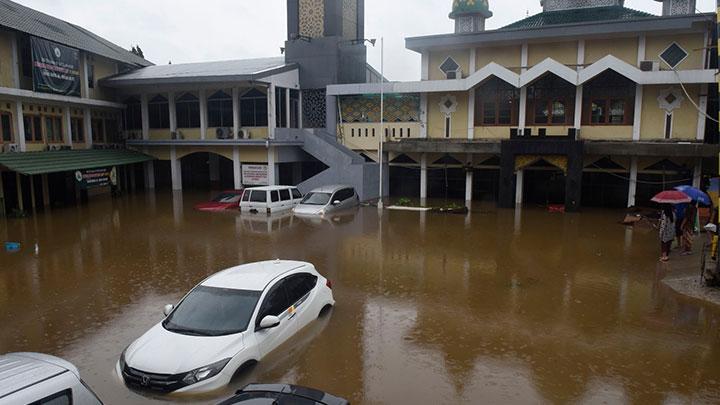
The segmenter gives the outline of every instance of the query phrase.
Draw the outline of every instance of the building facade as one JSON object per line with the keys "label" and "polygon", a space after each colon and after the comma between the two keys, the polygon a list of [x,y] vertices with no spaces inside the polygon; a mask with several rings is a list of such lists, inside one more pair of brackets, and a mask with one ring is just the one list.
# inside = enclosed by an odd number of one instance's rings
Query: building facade
{"label": "building facade", "polygon": [[[492,17],[487,1],[454,0],[450,18],[455,19],[455,33],[406,39],[407,48],[421,54],[421,81],[384,83],[387,100],[384,122],[390,172],[390,190],[398,195],[496,200],[503,208],[525,203],[565,205],[568,210],[577,210],[581,205],[628,206],[647,203],[654,192],[683,183],[700,185],[704,174],[716,173],[717,143],[716,34],[713,14],[696,14],[694,1],[665,1],[662,17],[624,7],[622,0],[592,1],[542,0],[543,12],[496,30],[485,31],[485,19]],[[337,136],[350,148],[376,159],[380,132],[378,84],[330,85],[327,92],[338,99],[341,109]]]}

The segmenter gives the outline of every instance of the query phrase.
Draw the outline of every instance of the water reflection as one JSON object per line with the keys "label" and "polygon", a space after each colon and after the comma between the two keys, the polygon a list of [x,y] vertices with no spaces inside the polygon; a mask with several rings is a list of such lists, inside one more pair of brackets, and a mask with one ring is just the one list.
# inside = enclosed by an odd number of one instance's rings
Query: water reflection
{"label": "water reflection", "polygon": [[[665,270],[657,266],[655,233],[638,229],[630,231],[616,224],[617,212],[590,211],[577,215],[552,214],[542,211],[490,210],[479,203],[470,216],[388,211],[367,208],[319,220],[279,216],[246,216],[233,212],[213,214],[195,212],[190,207],[207,196],[185,192],[110,199],[30,219],[2,222],[0,234],[27,247],[17,254],[0,254],[0,351],[43,351],[65,357],[79,365],[87,381],[110,403],[145,403],[168,398],[147,398],[129,391],[113,376],[114,363],[125,346],[161,318],[162,305],[177,301],[188,289],[214,271],[241,263],[277,257],[311,261],[333,282],[337,305],[332,315],[303,335],[295,351],[285,350],[239,378],[227,389],[208,397],[179,400],[212,403],[250,381],[289,382],[317,387],[347,397],[355,403],[538,403],[613,402],[662,403],[666,401],[716,402],[720,394],[720,316],[716,311],[677,299],[656,282]],[[37,257],[31,248],[36,241],[40,247]]]}

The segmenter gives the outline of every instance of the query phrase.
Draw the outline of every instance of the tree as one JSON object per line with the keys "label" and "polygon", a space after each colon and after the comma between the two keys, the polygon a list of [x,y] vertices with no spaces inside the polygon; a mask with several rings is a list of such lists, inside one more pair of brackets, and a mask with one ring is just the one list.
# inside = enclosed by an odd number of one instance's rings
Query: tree
{"label": "tree", "polygon": [[142,50],[139,45],[137,45],[132,47],[131,52],[132,53],[142,58],[144,58],[144,54]]}

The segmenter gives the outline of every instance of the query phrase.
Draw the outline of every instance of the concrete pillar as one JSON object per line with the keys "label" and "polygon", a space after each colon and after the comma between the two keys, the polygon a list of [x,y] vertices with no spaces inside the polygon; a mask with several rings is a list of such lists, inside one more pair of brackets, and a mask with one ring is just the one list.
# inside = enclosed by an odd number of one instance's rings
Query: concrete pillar
{"label": "concrete pillar", "polygon": [[518,128],[523,131],[526,125],[527,101],[527,87],[522,87],[520,90],[520,96],[518,116],[519,117],[518,122]]}
{"label": "concrete pillar", "polygon": [[219,183],[220,177],[219,156],[214,153],[209,153],[209,175],[211,183]]}
{"label": "concrete pillar", "polygon": [[705,137],[706,124],[707,120],[708,98],[708,84],[702,84],[700,92],[698,118],[696,140],[700,141],[704,141]]}
{"label": "concrete pillar", "polygon": [[269,84],[267,89],[268,115],[268,136],[271,140],[275,138],[275,130],[276,126],[275,117],[275,84]]}
{"label": "concrete pillar", "polygon": [[46,174],[42,174],[41,177],[42,187],[43,207],[46,208],[50,206],[50,197],[49,186],[48,175]]}
{"label": "concrete pillar", "polygon": [[6,206],[5,199],[4,186],[2,172],[0,172],[0,218],[2,218],[6,216]]}
{"label": "concrete pillar", "polygon": [[298,128],[303,128],[303,109],[302,105],[303,101],[302,91],[300,90],[298,94],[299,97],[298,102]]}
{"label": "concrete pillar", "polygon": [[271,146],[268,150],[268,185],[272,186],[277,185],[276,172],[275,148]]}
{"label": "concrete pillar", "polygon": [[29,182],[31,201],[31,207],[33,212],[35,212],[37,207],[36,200],[36,196],[34,182],[34,176],[30,174],[29,178]]}
{"label": "concrete pillar", "polygon": [[143,140],[149,140],[150,123],[149,122],[149,102],[148,98],[149,98],[148,94],[141,94],[141,118],[142,136]]}
{"label": "concrete pillar", "polygon": [[144,169],[145,185],[146,189],[150,190],[154,190],[156,186],[155,184],[154,163],[153,161],[149,161],[144,163]]}
{"label": "concrete pillar", "polygon": [[643,96],[643,85],[639,84],[636,84],[635,100],[634,107],[634,115],[633,130],[632,141],[639,141],[641,136],[641,123]]}
{"label": "concrete pillar", "polygon": [[627,206],[632,207],[636,205],[637,180],[638,176],[638,157],[632,157],[631,160],[630,174],[628,195],[628,199]]}
{"label": "concrete pillar", "polygon": [[579,129],[581,128],[582,117],[583,99],[583,87],[584,86],[580,85],[576,87],[576,91],[574,111],[574,128]]}
{"label": "concrete pillar", "polygon": [[290,88],[286,88],[285,90],[285,94],[286,114],[286,120],[285,125],[286,129],[291,127],[291,123],[290,116],[291,116],[290,111],[290,105],[291,107],[290,100]]}
{"label": "concrete pillar", "polygon": [[170,150],[170,159],[171,173],[172,191],[182,191],[182,173],[181,160],[177,158],[176,148],[173,145]]}
{"label": "concrete pillar", "polygon": [[466,188],[465,198],[466,202],[469,202],[473,200],[473,177],[474,173],[472,169],[470,169],[466,171],[466,184],[465,188]]}
{"label": "concrete pillar", "polygon": [[24,211],[24,204],[22,188],[22,177],[20,173],[16,173],[16,184],[17,192],[18,204],[18,208],[21,212]]}
{"label": "concrete pillar", "polygon": [[90,108],[85,108],[83,112],[83,124],[85,135],[85,143],[87,148],[91,150],[93,143],[93,138],[92,119],[91,112]]}
{"label": "concrete pillar", "polygon": [[177,132],[177,117],[176,100],[174,92],[169,92],[167,97],[168,97],[169,120],[170,132]]}
{"label": "concrete pillar", "polygon": [[428,187],[427,180],[428,169],[427,160],[427,154],[423,153],[421,156],[420,167],[420,197],[421,201],[426,200],[428,195],[427,190],[427,185]]}
{"label": "concrete pillar", "polygon": [[[470,141],[474,138],[475,116],[475,93],[476,91],[473,87],[468,93],[468,109],[467,137]],[[473,47],[473,51],[475,50]]]}
{"label": "concrete pillar", "polygon": [[233,146],[233,165],[234,183],[234,187],[237,191],[242,188],[242,175],[241,170],[242,166],[240,158],[240,151],[238,146]]}
{"label": "concrete pillar", "polygon": [[427,120],[428,114],[428,97],[427,93],[422,93],[420,96],[420,119],[421,123],[420,136],[422,138],[428,138],[428,118]]}
{"label": "concrete pillar", "polygon": [[239,88],[232,88],[232,96],[233,118],[233,139],[239,139],[239,134],[241,127],[240,101],[240,93]]}
{"label": "concrete pillar", "polygon": [[90,98],[89,79],[89,66],[87,58],[87,52],[81,50],[81,58],[80,56],[81,68],[83,75],[81,81],[82,86],[81,89],[81,96],[84,98]]}
{"label": "concrete pillar", "polygon": [[524,200],[523,196],[524,184],[524,170],[518,170],[516,174],[516,197],[515,201],[517,206],[522,206]]}
{"label": "concrete pillar", "polygon": [[200,121],[200,132],[201,130],[200,136],[201,140],[205,140],[207,137],[207,132],[208,126],[207,119],[208,115],[207,110],[207,103],[206,90],[202,88],[199,92],[199,99]]}
{"label": "concrete pillar", "polygon": [[693,183],[693,187],[698,188],[702,187],[701,186],[702,178],[702,159],[698,159],[695,166],[694,170]]}
{"label": "concrete pillar", "polygon": [[15,125],[16,133],[15,140],[17,144],[20,151],[25,153],[26,149],[25,133],[24,122],[24,115],[22,107],[22,102],[18,100],[15,103],[14,108],[14,112],[13,117],[15,121]]}
{"label": "concrete pillar", "polygon": [[337,97],[329,95],[326,98],[326,128],[327,132],[335,136],[337,135],[338,119],[338,110]]}
{"label": "concrete pillar", "polygon": [[63,109],[63,129],[65,145],[72,147],[73,146],[72,131],[71,109],[67,105]]}

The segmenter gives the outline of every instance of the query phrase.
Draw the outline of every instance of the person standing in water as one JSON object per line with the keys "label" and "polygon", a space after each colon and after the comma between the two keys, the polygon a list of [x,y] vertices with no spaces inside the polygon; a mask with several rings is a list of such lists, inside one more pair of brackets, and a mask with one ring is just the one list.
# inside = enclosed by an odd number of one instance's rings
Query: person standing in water
{"label": "person standing in water", "polygon": [[690,205],[686,208],[684,217],[681,223],[682,239],[682,255],[692,255],[694,233],[695,235],[695,225],[697,214],[697,209],[695,205]]}
{"label": "person standing in water", "polygon": [[661,244],[661,254],[660,261],[664,262],[668,262],[672,243],[676,236],[675,216],[672,206],[668,204],[663,204],[661,207],[661,214],[659,228],[659,236]]}

